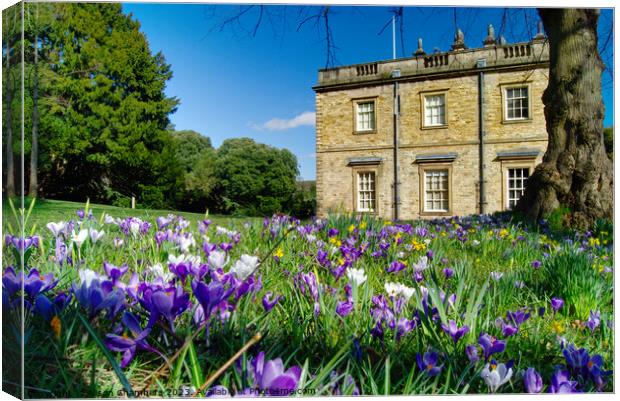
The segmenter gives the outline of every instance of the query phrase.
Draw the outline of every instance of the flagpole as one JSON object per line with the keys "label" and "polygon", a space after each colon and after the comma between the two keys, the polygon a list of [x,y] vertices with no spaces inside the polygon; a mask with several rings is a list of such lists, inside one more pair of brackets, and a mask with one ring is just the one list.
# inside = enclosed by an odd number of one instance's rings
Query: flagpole
{"label": "flagpole", "polygon": [[393,15],[392,20],[392,35],[393,59],[396,59],[396,34],[395,19],[395,15]]}

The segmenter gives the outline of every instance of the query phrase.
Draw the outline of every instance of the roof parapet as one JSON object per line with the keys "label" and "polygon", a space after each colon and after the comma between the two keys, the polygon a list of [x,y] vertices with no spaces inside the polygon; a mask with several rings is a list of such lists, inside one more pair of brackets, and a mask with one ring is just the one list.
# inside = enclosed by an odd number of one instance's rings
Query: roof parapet
{"label": "roof parapet", "polygon": [[548,63],[549,59],[549,50],[547,41],[536,35],[533,41],[502,45],[502,38],[491,45],[490,38],[495,33],[489,26],[488,33],[489,43],[483,47],[479,48],[428,54],[423,51],[421,37],[418,42],[418,49],[413,57],[391,60],[386,60],[319,70],[319,78],[314,90],[328,90],[329,88],[352,85],[356,85],[393,79],[391,72],[395,69],[401,69],[401,80],[443,73],[467,73],[468,70],[477,71],[476,61],[482,58],[487,60],[487,69],[518,67]]}

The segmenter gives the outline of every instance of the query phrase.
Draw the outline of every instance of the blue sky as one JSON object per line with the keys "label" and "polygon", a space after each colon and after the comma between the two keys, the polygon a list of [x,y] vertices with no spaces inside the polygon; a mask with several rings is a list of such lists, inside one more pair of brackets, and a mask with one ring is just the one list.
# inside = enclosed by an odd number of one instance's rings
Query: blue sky
{"label": "blue sky", "polygon": [[[318,11],[318,6],[267,6],[255,35],[253,30],[260,16],[260,8],[250,8],[237,20],[232,21],[220,30],[223,21],[249,6],[188,4],[124,3],[123,9],[139,21],[153,52],[162,51],[174,74],[165,92],[180,99],[181,105],[171,118],[177,129],[191,129],[210,137],[216,148],[227,138],[245,136],[270,145],[287,148],[297,156],[300,168],[300,176],[306,179],[315,179],[314,86],[320,69],[326,64],[325,33],[322,25],[310,19],[297,31],[298,23]],[[352,64],[392,58],[391,26],[378,35],[390,18],[390,6],[331,7],[330,23],[336,47],[336,65]],[[507,22],[502,26],[504,8],[456,8],[456,23],[465,33],[466,44],[470,47],[480,47],[489,22],[495,26],[496,34],[502,33],[509,42],[526,39],[536,32],[535,10],[508,9]],[[452,43],[455,23],[455,7],[406,7],[404,11],[404,53],[399,39],[397,43],[397,57],[410,56],[417,46],[417,38],[422,36],[427,53],[436,48],[447,51]],[[613,124],[613,88],[610,75],[604,76],[605,127]],[[604,43],[612,17],[611,11],[605,9],[600,20],[600,41]],[[612,37],[607,47],[612,51],[614,42]]]}

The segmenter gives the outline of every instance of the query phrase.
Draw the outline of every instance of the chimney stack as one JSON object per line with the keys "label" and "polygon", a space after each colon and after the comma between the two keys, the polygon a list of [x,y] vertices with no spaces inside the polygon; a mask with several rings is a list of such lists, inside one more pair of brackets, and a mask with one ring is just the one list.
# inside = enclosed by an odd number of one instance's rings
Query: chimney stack
{"label": "chimney stack", "polygon": [[484,39],[483,43],[484,47],[487,47],[494,46],[496,43],[494,28],[492,24],[488,24],[488,34],[486,38]]}
{"label": "chimney stack", "polygon": [[464,39],[464,33],[459,29],[461,28],[457,28],[457,31],[454,38],[454,42],[452,46],[452,51],[457,51],[466,49],[466,47]]}
{"label": "chimney stack", "polygon": [[424,55],[426,54],[424,50],[423,49],[422,42],[422,38],[418,38],[418,47],[414,54],[415,56],[419,56]]}
{"label": "chimney stack", "polygon": [[539,20],[538,23],[538,31],[534,38],[533,37],[533,41],[544,41],[546,38],[543,32],[543,25],[541,20]]}

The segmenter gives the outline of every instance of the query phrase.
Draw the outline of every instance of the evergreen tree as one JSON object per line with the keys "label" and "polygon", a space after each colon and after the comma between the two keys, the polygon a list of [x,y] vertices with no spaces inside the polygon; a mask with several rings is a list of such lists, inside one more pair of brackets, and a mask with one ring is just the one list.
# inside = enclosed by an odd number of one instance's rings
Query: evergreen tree
{"label": "evergreen tree", "polygon": [[49,106],[40,121],[41,135],[40,139],[41,155],[39,160],[42,190],[47,196],[65,199],[104,201],[124,199],[134,195],[145,205],[157,207],[172,206],[176,181],[162,182],[165,177],[175,177],[177,166],[169,148],[171,139],[165,129],[169,123],[168,115],[176,110],[178,100],[164,96],[165,82],[172,77],[172,72],[161,53],[152,55],[139,23],[122,13],[121,4],[53,3],[54,15],[49,34],[50,49],[48,55],[49,83],[44,102]]}

